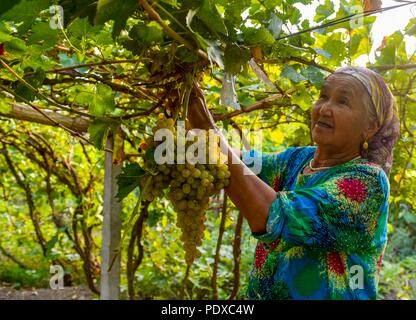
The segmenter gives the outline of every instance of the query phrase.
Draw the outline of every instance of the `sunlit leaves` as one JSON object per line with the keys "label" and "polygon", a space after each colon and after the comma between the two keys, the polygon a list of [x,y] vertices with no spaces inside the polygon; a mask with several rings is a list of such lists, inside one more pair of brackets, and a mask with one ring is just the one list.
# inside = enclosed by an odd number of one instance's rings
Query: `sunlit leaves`
{"label": "sunlit leaves", "polygon": [[0,113],[9,113],[11,110],[12,109],[10,103],[7,102],[5,95],[1,94],[0,95]]}
{"label": "sunlit leaves", "polygon": [[385,46],[380,51],[380,55],[377,63],[384,64],[396,64],[396,61],[400,61],[402,59],[407,59],[405,48],[403,41],[403,36],[400,32],[396,32],[390,36],[386,37],[385,42],[386,40]]}
{"label": "sunlit leaves", "polygon": [[111,88],[107,85],[99,83],[94,87],[90,90],[82,91],[76,96],[76,101],[82,105],[87,105],[89,109],[89,114],[96,116],[103,116],[111,114],[115,109],[115,95]]}
{"label": "sunlit leaves", "polygon": [[242,28],[243,32],[243,36],[245,41],[248,45],[258,45],[264,47],[266,47],[272,45],[275,41],[275,39],[269,30],[268,30],[264,27],[257,28],[251,27],[247,28]]}
{"label": "sunlit leaves", "polygon": [[324,4],[320,4],[316,9],[316,14],[314,18],[315,23],[316,22],[319,22],[327,18],[333,13],[334,13],[334,3],[330,0],[325,0]]}

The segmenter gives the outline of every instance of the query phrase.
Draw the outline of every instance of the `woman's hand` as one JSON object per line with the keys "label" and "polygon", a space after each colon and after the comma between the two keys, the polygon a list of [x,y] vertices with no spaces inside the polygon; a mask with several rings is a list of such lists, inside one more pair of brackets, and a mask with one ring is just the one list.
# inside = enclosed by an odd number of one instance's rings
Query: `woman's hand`
{"label": "woman's hand", "polygon": [[193,88],[190,96],[188,108],[188,113],[187,117],[192,128],[195,128],[207,130],[213,128],[215,124],[215,122],[208,108],[202,91],[199,86],[198,82],[195,79],[193,83]]}

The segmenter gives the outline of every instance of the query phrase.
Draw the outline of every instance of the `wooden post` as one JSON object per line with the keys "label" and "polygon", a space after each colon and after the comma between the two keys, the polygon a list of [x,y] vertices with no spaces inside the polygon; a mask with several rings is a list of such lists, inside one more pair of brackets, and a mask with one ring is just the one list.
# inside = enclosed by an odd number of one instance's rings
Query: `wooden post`
{"label": "wooden post", "polygon": [[[101,288],[100,295],[102,300],[118,300],[120,292],[120,255],[118,255],[113,264],[110,273],[108,270],[113,259],[116,250],[120,244],[121,236],[121,222],[120,218],[121,204],[115,196],[117,193],[117,184],[116,177],[121,171],[121,165],[113,165],[112,157],[112,153],[106,151],[105,160],[104,195],[104,215],[102,231],[101,267]],[[114,146],[114,136],[110,131],[106,143],[106,148],[112,150]]]}

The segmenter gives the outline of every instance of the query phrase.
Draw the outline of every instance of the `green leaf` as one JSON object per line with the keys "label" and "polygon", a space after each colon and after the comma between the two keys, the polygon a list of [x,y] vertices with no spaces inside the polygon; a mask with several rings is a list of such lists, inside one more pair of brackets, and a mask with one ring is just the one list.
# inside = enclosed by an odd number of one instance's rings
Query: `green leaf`
{"label": "green leaf", "polygon": [[162,41],[164,33],[163,30],[157,22],[153,21],[146,25],[146,24],[140,22],[132,27],[128,35],[133,39],[145,44],[150,44]]}
{"label": "green leaf", "polygon": [[21,0],[16,0],[12,1],[0,1],[0,17],[5,13],[10,10],[13,6],[17,5]]}
{"label": "green leaf", "polygon": [[126,196],[140,185],[140,178],[145,175],[145,171],[136,163],[130,163],[125,166],[122,171],[117,177],[118,192],[117,192],[116,196],[119,200],[121,202]]}
{"label": "green leaf", "polygon": [[[74,53],[71,57],[69,56],[65,53],[59,53],[58,55],[60,62],[63,67],[66,67],[75,66],[83,63],[83,60],[80,61],[77,54]],[[82,68],[76,68],[75,70],[78,72],[84,73],[88,71],[88,68],[84,67],[80,67]]]}
{"label": "green leaf", "polygon": [[19,38],[17,38],[13,37],[12,39],[5,43],[5,50],[11,54],[16,55],[14,56],[20,57],[26,52],[27,48],[25,42]]}
{"label": "green leaf", "polygon": [[301,73],[304,77],[308,79],[312,84],[319,88],[322,86],[325,80],[325,76],[322,71],[318,68],[313,66],[308,66],[307,68],[302,70]]}
{"label": "green leaf", "polygon": [[102,24],[110,20],[114,20],[113,30],[112,33],[113,38],[117,37],[120,34],[121,30],[125,28],[128,17],[136,11],[138,7],[138,0],[98,0],[97,9],[96,15],[94,21],[95,24]]}
{"label": "green leaf", "polygon": [[247,48],[237,46],[237,45],[230,44],[226,46],[224,53],[224,70],[225,72],[229,72],[232,74],[236,74],[240,72],[241,68],[250,58],[250,52]]}
{"label": "green leaf", "polygon": [[9,41],[13,39],[13,36],[12,36],[1,31],[0,32],[0,43],[4,43]]}
{"label": "green leaf", "polygon": [[345,43],[343,41],[336,39],[331,38],[327,38],[327,40],[324,44],[322,48],[322,49],[331,54],[332,58],[333,59],[331,59],[334,64],[340,64],[340,63],[345,57],[343,53],[343,52],[339,49],[345,47]]}
{"label": "green leaf", "polygon": [[329,59],[333,56],[328,52],[319,48],[312,48],[313,51],[322,56]]}
{"label": "green leaf", "polygon": [[84,17],[86,18],[77,18],[70,23],[67,28],[67,32],[72,36],[76,38],[81,39],[90,35],[99,29],[95,26],[93,26],[89,23],[88,18]]}
{"label": "green leaf", "polygon": [[297,83],[306,79],[303,75],[297,72],[292,66],[288,65],[286,65],[283,70],[281,74],[281,76],[285,77],[289,79],[295,83]]}
{"label": "green leaf", "polygon": [[102,150],[104,149],[104,147],[109,131],[111,128],[116,126],[115,122],[107,121],[108,120],[95,119],[88,127],[88,131],[90,138],[90,140],[97,149]]}
{"label": "green leaf", "polygon": [[[45,78],[45,73],[42,68],[38,68],[35,73],[31,72],[23,77],[25,81],[29,83],[32,87],[37,88],[41,87]],[[32,101],[36,98],[36,93],[25,85],[20,83],[19,83],[14,86],[14,90],[16,94],[22,97],[27,100]],[[17,97],[16,100],[19,101],[23,101]],[[32,69],[29,70],[32,71]]]}
{"label": "green leaf", "polygon": [[247,44],[250,45],[255,45],[268,46],[272,45],[275,41],[275,39],[271,33],[264,27],[256,28],[251,27],[247,28],[242,28],[243,33],[243,37]]}
{"label": "green leaf", "polygon": [[4,97],[0,96],[0,113],[4,113],[5,114],[9,113],[12,109],[11,105],[4,100]]}
{"label": "green leaf", "polygon": [[48,22],[41,22],[36,24],[32,27],[32,33],[28,40],[28,44],[41,44],[44,49],[45,50],[51,48],[57,44],[59,37],[59,33],[58,29],[51,29]]}
{"label": "green leaf", "polygon": [[410,35],[415,35],[416,33],[416,18],[411,18],[413,19],[410,19],[408,24],[407,25],[404,30],[405,30],[405,34]]}
{"label": "green leaf", "polygon": [[183,47],[179,47],[176,51],[176,56],[181,60],[185,62],[195,62],[199,60],[199,56],[192,51],[187,48],[182,46]]}
{"label": "green leaf", "polygon": [[299,10],[295,7],[292,7],[291,10],[291,16],[290,14],[289,19],[290,23],[294,25],[299,23],[300,17],[301,19],[301,14]]}
{"label": "green leaf", "polygon": [[151,162],[155,162],[154,155],[155,149],[157,149],[153,146],[146,150],[145,157],[145,159]]}
{"label": "green leaf", "polygon": [[215,2],[208,0],[202,0],[202,4],[197,11],[196,16],[205,23],[208,28],[213,31],[225,35],[229,35],[223,19],[215,5]]}
{"label": "green leaf", "polygon": [[169,5],[170,5],[175,8],[179,8],[180,7],[177,1],[178,0],[161,0],[161,2],[165,3]]}
{"label": "green leaf", "polygon": [[111,88],[107,85],[98,83],[96,87],[95,91],[92,96],[92,99],[89,104],[89,110],[90,114],[97,116],[103,116],[109,114],[114,111],[115,107],[115,95]]}
{"label": "green leaf", "polygon": [[59,235],[57,232],[46,244],[46,255],[50,255],[52,250],[55,246],[59,239]]}
{"label": "green leaf", "polygon": [[0,18],[3,20],[13,21],[17,23],[22,22],[17,28],[20,33],[24,33],[29,30],[29,29],[42,10],[48,9],[52,2],[51,0],[22,0],[8,11],[3,14]]}
{"label": "green leaf", "polygon": [[332,14],[334,13],[334,5],[332,1],[330,0],[325,0],[325,3],[320,5],[316,8],[316,14],[314,18],[315,23],[316,22],[319,22],[327,18]]}
{"label": "green leaf", "polygon": [[396,64],[396,60],[398,60],[400,55],[400,45],[402,44],[403,40],[403,36],[399,30],[388,37],[386,37],[386,45],[381,51],[380,57],[379,58],[377,62],[379,64]]}
{"label": "green leaf", "polygon": [[269,24],[267,28],[272,34],[275,39],[277,39],[279,36],[281,32],[283,23],[281,19],[274,13],[272,15],[271,13],[271,18],[269,22]]}

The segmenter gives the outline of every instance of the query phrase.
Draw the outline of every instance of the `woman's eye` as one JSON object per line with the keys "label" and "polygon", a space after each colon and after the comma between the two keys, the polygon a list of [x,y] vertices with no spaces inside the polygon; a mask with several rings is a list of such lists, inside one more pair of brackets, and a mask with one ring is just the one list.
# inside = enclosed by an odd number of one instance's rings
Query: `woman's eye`
{"label": "woman's eye", "polygon": [[340,102],[339,103],[344,105],[348,105],[348,101],[343,99],[338,101]]}

